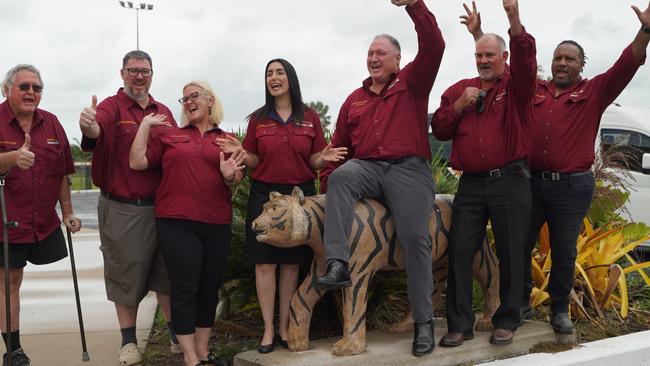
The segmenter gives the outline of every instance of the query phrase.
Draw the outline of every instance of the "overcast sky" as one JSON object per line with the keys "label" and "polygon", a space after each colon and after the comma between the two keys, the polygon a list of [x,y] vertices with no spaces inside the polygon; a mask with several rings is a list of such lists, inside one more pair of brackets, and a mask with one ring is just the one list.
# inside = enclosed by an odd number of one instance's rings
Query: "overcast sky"
{"label": "overcast sky", "polygon": [[[160,0],[149,2],[155,9],[140,12],[140,47],[153,57],[154,78],[150,93],[179,115],[180,106],[176,100],[182,95],[182,86],[192,79],[205,79],[214,87],[222,101],[225,113],[224,129],[230,130],[245,126],[244,117],[264,102],[264,66],[269,59],[279,57],[288,59],[297,70],[305,102],[319,100],[329,105],[333,122],[344,99],[366,77],[365,54],[374,35],[385,32],[393,35],[402,43],[402,64],[411,61],[417,50],[416,36],[410,19],[402,8],[397,8],[387,0],[253,0],[231,1],[201,0],[183,1]],[[116,0],[11,1],[3,0],[0,4],[1,43],[0,72],[3,77],[8,69],[19,63],[31,63],[41,70],[45,85],[41,108],[57,114],[71,140],[81,136],[78,126],[79,111],[90,103],[92,93],[101,100],[115,93],[122,84],[119,74],[122,56],[136,47],[136,11],[123,9]],[[544,0],[522,0],[519,5],[522,22],[537,41],[538,62],[549,76],[552,51],[560,40],[573,39],[582,44],[589,59],[582,75],[591,77],[605,71],[633,39],[640,26],[638,19],[629,6],[634,4],[643,10],[648,6],[647,0]],[[464,11],[460,0],[424,0],[436,17],[446,42],[446,48],[441,67],[430,97],[429,109],[432,113],[438,106],[441,93],[458,79],[476,76],[473,54],[473,42],[458,18]],[[650,65],[642,67],[618,100],[621,104],[650,107]],[[480,0],[478,5],[482,15],[484,31],[506,35],[508,24],[500,0]]]}

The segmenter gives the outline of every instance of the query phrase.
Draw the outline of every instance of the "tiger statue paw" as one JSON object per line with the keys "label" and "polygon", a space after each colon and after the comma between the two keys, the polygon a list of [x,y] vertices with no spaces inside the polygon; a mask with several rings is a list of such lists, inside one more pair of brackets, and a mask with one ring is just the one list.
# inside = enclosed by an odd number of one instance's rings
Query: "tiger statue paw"
{"label": "tiger statue paw", "polygon": [[[324,228],[325,195],[305,197],[299,188],[295,187],[291,195],[283,195],[272,191],[262,213],[251,224],[258,241],[284,248],[307,244],[314,251],[314,257],[308,274],[292,297],[290,311],[288,343],[291,351],[308,350],[310,321],[314,307],[325,292],[312,287],[312,281],[323,275],[326,269],[325,247],[322,240]],[[345,336],[333,346],[332,353],[336,355],[350,355],[364,352],[366,344],[366,329],[367,292],[372,278],[378,270],[404,270],[405,264],[399,240],[396,236],[390,212],[380,203],[373,199],[362,199],[356,203],[349,245],[354,245],[349,261],[352,286],[344,289],[342,309],[344,321],[343,327]],[[433,290],[432,301],[434,307],[441,302],[441,294],[445,290],[448,270],[447,243],[451,219],[453,196],[437,195],[432,210],[429,228],[432,245]],[[499,273],[495,256],[485,240],[474,256],[472,267],[473,274],[482,288],[486,302],[484,315],[477,325],[477,330],[483,330],[499,306]],[[410,313],[403,321],[391,327],[391,331],[409,331],[413,329]]]}
{"label": "tiger statue paw", "polygon": [[480,331],[491,331],[495,328],[494,327],[490,319],[489,319],[482,318],[477,321],[475,326],[475,330]]}
{"label": "tiger statue paw", "polygon": [[364,352],[366,347],[365,336],[363,340],[362,340],[357,337],[349,336],[342,339],[336,342],[332,348],[331,353],[336,356],[346,356],[359,354]]}
{"label": "tiger statue paw", "polygon": [[414,327],[414,323],[411,317],[407,317],[402,320],[402,321],[392,324],[388,329],[388,333],[394,334],[398,334],[405,333],[411,331],[413,331]]}

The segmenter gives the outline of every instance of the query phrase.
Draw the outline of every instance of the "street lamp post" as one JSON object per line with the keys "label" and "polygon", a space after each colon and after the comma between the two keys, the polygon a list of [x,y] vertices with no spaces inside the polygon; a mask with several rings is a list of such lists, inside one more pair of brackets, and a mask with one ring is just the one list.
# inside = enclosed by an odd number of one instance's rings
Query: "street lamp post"
{"label": "street lamp post", "polygon": [[119,1],[119,3],[123,8],[132,10],[136,10],[136,45],[137,45],[136,49],[139,50],[139,10],[153,10],[153,4],[144,3],[140,3],[134,7],[134,3],[130,1]]}

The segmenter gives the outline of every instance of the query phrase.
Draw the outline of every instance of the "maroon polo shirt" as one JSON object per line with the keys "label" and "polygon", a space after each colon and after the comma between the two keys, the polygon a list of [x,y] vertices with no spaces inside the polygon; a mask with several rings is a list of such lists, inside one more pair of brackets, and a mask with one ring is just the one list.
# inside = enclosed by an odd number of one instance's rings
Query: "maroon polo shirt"
{"label": "maroon polo shirt", "polygon": [[243,142],[243,147],[249,152],[259,157],[258,165],[250,173],[252,178],[261,182],[277,184],[289,184],[294,185],[314,180],[316,175],[310,164],[310,156],[323,150],[327,144],[324,138],[322,128],[318,114],[310,108],[306,108],[303,122],[293,121],[291,117],[287,122],[282,121],[275,113],[270,113],[267,118],[260,120],[253,118],[249,121],[246,135]]}
{"label": "maroon polo shirt", "polygon": [[504,73],[484,97],[484,112],[477,113],[474,105],[465,108],[460,114],[455,112],[453,105],[460,97],[467,87],[475,87],[480,89],[480,78],[463,79],[449,88],[442,94],[440,107],[435,112],[432,119],[432,130],[437,139],[442,140],[453,139],[451,160],[451,164],[454,169],[470,172],[483,172],[502,167],[513,161],[527,157],[527,146],[523,124],[527,109],[534,94],[535,82],[537,68],[535,39],[523,29],[519,35],[510,37],[510,65],[506,65]]}
{"label": "maroon polo shirt", "polygon": [[[196,127],[189,125],[182,128],[170,127],[162,128],[159,135],[151,139],[148,145],[146,155],[148,163],[148,168],[157,171],[162,170],[162,180],[156,192],[156,199],[155,210],[156,217],[186,219],[212,224],[230,224],[232,219],[231,189],[224,182],[220,169],[220,149],[216,141],[217,138],[224,138],[228,135],[235,136],[216,127],[209,130],[202,136]],[[226,154],[224,159],[228,159],[231,154]]]}
{"label": "maroon polo shirt", "polygon": [[[61,223],[55,207],[60,197],[61,182],[64,176],[74,173],[74,165],[68,140],[63,128],[55,115],[41,109],[35,109],[32,126],[29,134],[31,138],[31,150],[35,155],[34,165],[29,169],[24,170],[17,167],[11,169],[5,181],[5,196],[8,221],[18,221],[19,227],[9,229],[9,243],[34,243],[43,240],[59,227]],[[0,106],[0,153],[4,153],[19,149],[24,143],[24,133],[6,100]],[[3,229],[0,224],[0,235]]]}
{"label": "maroon polo shirt", "polygon": [[527,129],[530,143],[528,158],[531,169],[541,171],[568,172],[579,172],[589,170],[594,162],[594,146],[602,114],[628,84],[644,60],[639,63],[634,60],[631,46],[628,46],[613,66],[607,71],[590,80],[584,79],[578,81],[574,86],[555,97],[555,85],[551,82],[538,80],[529,124]]}
{"label": "maroon polo shirt", "polygon": [[[130,149],[140,123],[145,116],[151,113],[167,115],[167,120],[176,127],[176,123],[170,110],[164,105],[156,101],[149,94],[149,103],[145,109],[132,99],[120,88],[116,95],[107,98],[98,105],[96,119],[102,131],[97,139],[82,138],[82,145],[83,151],[93,151],[92,166],[92,176],[94,184],[110,194],[123,198],[133,199],[154,197],[161,175],[160,170],[152,169],[141,171],[132,170],[129,166],[129,157]],[[153,128],[151,132],[152,136],[156,136],[161,128]]]}
{"label": "maroon polo shirt", "polygon": [[370,90],[372,82],[371,77],[364,80],[361,87],[353,92],[344,102],[339,112],[335,132],[331,144],[336,147],[344,146],[350,148],[349,157],[359,159],[394,159],[410,156],[420,156],[430,161],[431,156],[428,135],[427,107],[429,95],[439,68],[445,45],[435,18],[428,10],[422,0],[405,8],[414,23],[418,38],[418,52],[414,60],[398,72],[378,95]]}

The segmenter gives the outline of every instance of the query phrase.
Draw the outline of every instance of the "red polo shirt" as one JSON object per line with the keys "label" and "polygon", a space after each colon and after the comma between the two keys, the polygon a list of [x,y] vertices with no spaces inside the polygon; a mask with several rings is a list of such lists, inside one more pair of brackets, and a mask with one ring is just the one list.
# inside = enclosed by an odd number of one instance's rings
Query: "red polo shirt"
{"label": "red polo shirt", "polygon": [[582,79],[578,83],[555,98],[555,85],[551,82],[538,80],[528,130],[530,145],[528,158],[531,169],[540,171],[577,172],[589,170],[594,162],[594,146],[602,114],[605,110],[625,88],[643,62],[639,63],[634,60],[631,46],[628,46],[613,66],[607,71],[590,80]]}
{"label": "red polo shirt", "polygon": [[275,113],[271,113],[268,117],[262,120],[250,119],[243,143],[243,148],[259,157],[259,164],[250,172],[253,179],[267,183],[282,184],[298,184],[313,180],[317,177],[309,162],[312,154],[322,151],[327,144],[324,138],[322,128],[318,114],[313,109],[305,108],[304,121],[300,122],[293,121],[291,117],[285,124]]}
{"label": "red polo shirt", "polygon": [[[176,123],[170,110],[164,105],[154,100],[152,96],[149,96],[149,103],[144,110],[120,88],[115,96],[108,97],[98,105],[96,119],[102,131],[97,139],[82,138],[82,145],[83,151],[93,151],[92,166],[92,176],[94,184],[110,194],[124,198],[148,198],[153,197],[160,181],[161,174],[159,170],[151,169],[143,171],[132,170],[129,166],[129,155],[130,149],[140,123],[145,116],[151,113],[167,115],[169,122],[176,127]],[[154,128],[151,132],[153,137],[157,134],[160,128]]]}
{"label": "red polo shirt", "polygon": [[[158,136],[152,138],[148,145],[146,155],[148,163],[148,168],[157,171],[162,170],[162,179],[156,193],[155,215],[161,218],[175,218],[191,220],[213,224],[230,224],[232,219],[231,189],[224,182],[220,169],[220,149],[215,139],[231,135],[218,128],[209,129],[202,137],[198,129],[193,126],[189,125],[182,128],[161,128]],[[226,153],[225,160],[231,155]]]}
{"label": "red polo shirt", "polygon": [[484,110],[481,114],[475,111],[475,105],[466,108],[460,114],[455,112],[453,105],[467,87],[475,87],[480,89],[480,78],[465,79],[453,85],[442,94],[440,106],[432,117],[432,130],[437,139],[442,140],[453,139],[451,160],[451,164],[454,169],[470,172],[482,172],[502,167],[513,161],[527,157],[527,147],[524,130],[522,124],[534,92],[537,68],[535,39],[523,29],[519,35],[510,37],[511,65],[507,65],[504,73],[484,97]]}
{"label": "red polo shirt", "polygon": [[[74,166],[67,137],[62,126],[55,115],[38,108],[34,113],[32,126],[29,134],[31,138],[31,150],[35,155],[34,165],[29,169],[24,170],[17,167],[11,169],[5,181],[5,196],[8,220],[18,222],[18,228],[9,228],[9,243],[34,243],[43,240],[59,227],[61,223],[55,208],[60,196],[61,183],[64,176],[74,173]],[[24,143],[24,133],[13,113],[7,100],[0,105],[0,153],[4,153],[19,149]],[[3,229],[0,224],[0,235]]]}
{"label": "red polo shirt", "polygon": [[372,82],[370,78],[363,81],[363,85],[349,96],[340,109],[332,142],[333,147],[344,146],[350,148],[349,157],[359,159],[394,159],[410,156],[421,156],[430,161],[431,156],[428,135],[429,127],[427,117],[428,98],[439,68],[445,44],[435,18],[428,10],[422,0],[405,8],[414,23],[418,38],[418,52],[414,60],[397,73],[378,95],[370,90]]}

